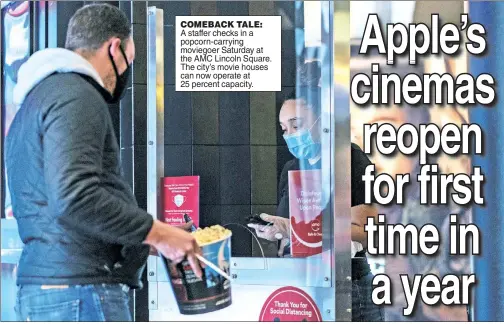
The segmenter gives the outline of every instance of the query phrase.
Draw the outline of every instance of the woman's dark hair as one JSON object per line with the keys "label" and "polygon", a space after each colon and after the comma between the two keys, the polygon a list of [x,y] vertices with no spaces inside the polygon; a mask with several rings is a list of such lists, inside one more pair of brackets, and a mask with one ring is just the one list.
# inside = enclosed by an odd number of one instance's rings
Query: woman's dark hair
{"label": "woman's dark hair", "polygon": [[312,62],[307,62],[298,66],[297,71],[297,84],[302,87],[318,87],[320,82],[321,74],[321,70],[320,61],[310,61]]}
{"label": "woman's dark hair", "polygon": [[285,101],[292,100],[297,100],[301,101],[305,104],[305,108],[311,110],[316,117],[320,116],[321,112],[321,91],[320,87],[298,87],[283,99],[282,105]]}
{"label": "woman's dark hair", "polygon": [[299,100],[305,103],[306,107],[312,111],[316,117],[320,116],[321,110],[321,90],[319,85],[321,74],[320,61],[305,62],[297,67],[297,85],[295,89],[282,99],[282,104],[288,100]]}

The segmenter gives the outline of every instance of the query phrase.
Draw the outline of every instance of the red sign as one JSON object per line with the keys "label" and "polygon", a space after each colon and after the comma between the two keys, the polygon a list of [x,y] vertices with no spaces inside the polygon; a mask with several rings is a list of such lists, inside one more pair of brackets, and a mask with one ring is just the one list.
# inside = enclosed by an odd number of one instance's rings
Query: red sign
{"label": "red sign", "polygon": [[322,189],[321,174],[320,170],[305,170],[301,171],[289,171],[289,204],[291,231],[291,255],[294,257],[306,257],[322,253]]}
{"label": "red sign", "polygon": [[199,176],[184,176],[182,177],[167,177],[163,178],[164,205],[164,221],[171,225],[180,225],[185,223],[184,216],[186,214],[192,219],[194,226],[199,227]]}
{"label": "red sign", "polygon": [[261,322],[321,322],[322,318],[320,312],[312,298],[302,290],[295,287],[285,287],[277,290],[270,295],[262,308],[259,320]]}

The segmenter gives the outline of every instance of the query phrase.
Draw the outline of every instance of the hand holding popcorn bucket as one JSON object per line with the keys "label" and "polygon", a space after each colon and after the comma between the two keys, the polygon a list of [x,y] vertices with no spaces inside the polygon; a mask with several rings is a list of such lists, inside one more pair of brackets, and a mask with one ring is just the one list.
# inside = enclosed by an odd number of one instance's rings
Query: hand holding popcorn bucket
{"label": "hand holding popcorn bucket", "polygon": [[[197,278],[187,260],[179,264],[174,264],[165,258],[162,258],[168,272],[173,290],[177,301],[180,313],[186,315],[202,314],[222,309],[231,305],[231,283],[229,279],[231,258],[231,231],[218,225],[202,229],[198,229],[192,233],[202,250],[202,256],[205,262],[211,265],[204,268],[202,278]],[[220,275],[222,272],[227,276]]]}

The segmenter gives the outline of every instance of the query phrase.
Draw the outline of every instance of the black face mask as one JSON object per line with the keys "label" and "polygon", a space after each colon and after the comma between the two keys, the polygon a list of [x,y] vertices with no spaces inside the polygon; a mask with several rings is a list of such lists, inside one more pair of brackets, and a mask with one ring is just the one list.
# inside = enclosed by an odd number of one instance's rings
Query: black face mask
{"label": "black face mask", "polygon": [[129,64],[122,46],[119,46],[120,50],[123,56],[125,61],[128,65],[127,69],[120,75],[118,74],[118,70],[112,56],[109,50],[109,56],[115,72],[116,76],[116,86],[113,93],[109,99],[107,103],[118,103],[124,96],[127,85],[128,84],[131,67]]}

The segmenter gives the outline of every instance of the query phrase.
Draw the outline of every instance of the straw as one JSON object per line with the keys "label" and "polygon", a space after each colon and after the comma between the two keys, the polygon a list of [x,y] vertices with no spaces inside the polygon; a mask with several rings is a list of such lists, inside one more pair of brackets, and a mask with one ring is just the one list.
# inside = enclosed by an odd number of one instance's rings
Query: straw
{"label": "straw", "polygon": [[231,281],[231,279],[228,274],[227,274],[214,264],[202,256],[198,254],[196,254],[196,258],[197,257],[199,261],[203,262],[203,263],[211,268],[226,279],[230,281]]}

